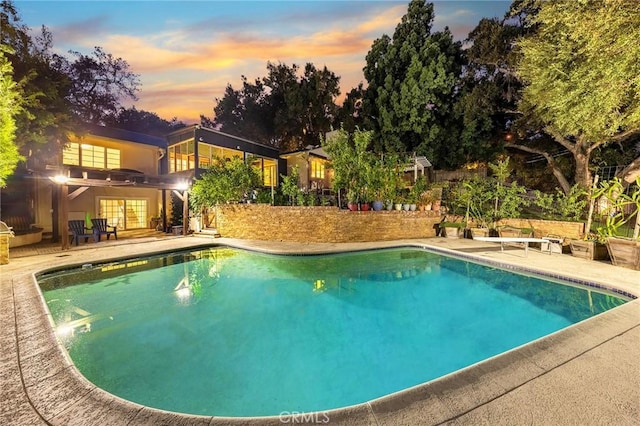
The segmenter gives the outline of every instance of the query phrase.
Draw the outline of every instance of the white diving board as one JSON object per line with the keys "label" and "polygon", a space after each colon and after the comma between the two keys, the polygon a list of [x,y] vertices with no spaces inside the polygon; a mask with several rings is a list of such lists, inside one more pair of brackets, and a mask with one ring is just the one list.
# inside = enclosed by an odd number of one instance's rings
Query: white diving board
{"label": "white diving board", "polygon": [[495,242],[499,242],[501,246],[501,251],[504,251],[504,243],[523,243],[525,251],[525,257],[528,256],[528,249],[529,243],[549,243],[548,239],[541,238],[525,237],[474,237],[473,239],[478,241]]}

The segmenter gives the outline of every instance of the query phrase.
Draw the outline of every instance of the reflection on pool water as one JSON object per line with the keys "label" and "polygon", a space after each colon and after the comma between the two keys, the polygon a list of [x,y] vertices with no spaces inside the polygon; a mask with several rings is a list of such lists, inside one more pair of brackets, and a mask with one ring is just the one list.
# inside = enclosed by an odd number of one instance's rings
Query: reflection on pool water
{"label": "reflection on pool water", "polygon": [[93,266],[86,265],[81,269],[43,275],[38,279],[56,325],[56,332],[79,370],[92,382],[115,395],[148,406],[185,413],[225,416],[277,415],[284,411],[308,412],[348,406],[423,383],[536,339],[626,302],[620,297],[570,285],[564,285],[444,256],[421,249],[403,248],[318,256],[276,256],[221,247]]}

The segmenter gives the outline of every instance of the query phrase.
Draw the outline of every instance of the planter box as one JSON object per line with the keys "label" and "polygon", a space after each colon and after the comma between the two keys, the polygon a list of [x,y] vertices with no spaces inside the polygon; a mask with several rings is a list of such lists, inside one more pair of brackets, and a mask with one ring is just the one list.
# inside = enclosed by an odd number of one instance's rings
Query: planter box
{"label": "planter box", "polygon": [[470,231],[473,238],[480,237],[489,237],[490,235],[490,229],[488,228],[470,228]]}
{"label": "planter box", "polygon": [[623,238],[614,238],[608,237],[606,243],[613,265],[620,266],[636,270],[640,270],[640,240],[636,240]]}
{"label": "planter box", "polygon": [[445,237],[450,238],[460,238],[463,232],[460,230],[463,228],[455,227],[444,227],[443,230],[444,228]]}
{"label": "planter box", "polygon": [[570,243],[571,252],[572,256],[576,257],[583,258],[590,260],[609,260],[609,253],[606,245],[592,241],[578,240],[571,240]]}

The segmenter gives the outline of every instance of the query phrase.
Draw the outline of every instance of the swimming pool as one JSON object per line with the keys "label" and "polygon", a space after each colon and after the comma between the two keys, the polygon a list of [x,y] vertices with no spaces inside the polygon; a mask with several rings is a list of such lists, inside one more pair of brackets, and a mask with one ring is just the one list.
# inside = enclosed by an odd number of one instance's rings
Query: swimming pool
{"label": "swimming pool", "polygon": [[112,393],[149,406],[188,413],[235,416],[277,415],[281,412],[322,410],[355,404],[431,380],[560,329],[625,302],[624,298],[568,285],[563,285],[439,255],[425,250],[407,248],[322,256],[276,256],[225,248],[183,252],[172,256],[143,258],[106,265],[85,265],[84,270],[45,275],[38,279],[57,326],[57,332],[80,371],[95,384]]}

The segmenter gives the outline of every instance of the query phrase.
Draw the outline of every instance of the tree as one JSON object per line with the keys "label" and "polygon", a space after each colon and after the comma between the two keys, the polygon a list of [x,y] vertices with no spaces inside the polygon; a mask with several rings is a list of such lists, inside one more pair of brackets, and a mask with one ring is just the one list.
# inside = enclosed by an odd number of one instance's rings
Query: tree
{"label": "tree", "polygon": [[270,105],[267,92],[261,80],[257,79],[252,84],[246,77],[242,75],[242,89],[236,90],[228,83],[223,98],[216,98],[216,105],[214,109],[215,119],[211,120],[203,116],[201,118],[201,123],[205,126],[218,128],[223,132],[243,137],[250,140],[277,147],[278,141],[274,133],[273,112]]}
{"label": "tree", "polygon": [[13,68],[13,79],[20,85],[22,109],[15,116],[16,127],[15,142],[22,155],[29,158],[50,158],[58,152],[68,139],[67,135],[76,129],[78,124],[71,113],[71,105],[67,98],[70,83],[68,77],[53,67],[55,58],[51,52],[52,36],[44,26],[38,36],[32,38],[30,29],[21,23],[21,18],[11,1],[1,1],[0,6],[0,44],[10,46],[10,51],[4,53]]}
{"label": "tree", "polygon": [[[640,36],[640,10],[634,2],[623,0],[552,2],[538,2],[539,12],[531,21],[539,26],[536,32],[517,43],[522,55],[516,71],[526,84],[519,110],[528,118],[532,117],[555,142],[571,153],[575,166],[575,182],[587,188],[591,181],[590,160],[594,150],[611,143],[628,144],[640,134],[640,45],[636,42]],[[551,164],[551,153],[536,148],[535,139],[506,145],[525,151],[544,155]],[[623,171],[624,179],[629,184],[640,174],[640,156]],[[572,189],[569,180],[555,167],[554,172],[566,194]]]}
{"label": "tree", "polygon": [[174,117],[170,122],[161,118],[155,113],[136,109],[135,106],[129,109],[121,108],[117,114],[105,117],[104,121],[104,125],[127,130],[157,136],[163,136],[175,130],[177,130],[186,126],[183,122],[179,121]]}
{"label": "tree", "polygon": [[357,127],[366,131],[365,117],[363,109],[363,102],[366,92],[361,81],[357,87],[352,89],[346,95],[341,108],[337,112],[337,121],[344,130],[350,133],[354,132]]}
{"label": "tree", "polygon": [[190,193],[192,207],[197,210],[214,206],[230,202],[236,202],[240,201],[251,191],[260,185],[261,180],[259,172],[251,165],[251,159],[245,161],[239,157],[235,157],[232,159],[217,158],[212,161],[212,165],[198,178],[195,180]]}
{"label": "tree", "polygon": [[374,129],[377,137],[384,141],[384,150],[399,152],[415,152],[427,156],[437,164],[456,163],[446,154],[455,147],[454,151],[459,151],[457,119],[454,115],[453,106],[457,96],[457,86],[462,64],[461,43],[454,42],[450,30],[430,33],[434,17],[433,4],[426,4],[424,0],[411,0],[408,10],[396,28],[392,38],[385,35],[375,41],[367,55],[364,73],[369,85],[363,107],[365,115],[375,117]]}
{"label": "tree", "polygon": [[297,65],[275,64],[268,62],[267,67],[268,75],[251,83],[242,75],[243,88],[236,91],[231,85],[227,85],[224,96],[216,100],[214,110],[215,116],[214,120],[201,116],[202,125],[216,127],[228,133],[277,147],[284,151],[296,150],[308,145],[318,145],[322,136],[330,130],[338,111],[335,100],[339,94],[339,77],[325,67],[319,70],[312,63],[307,63],[299,77],[300,69]]}
{"label": "tree", "polygon": [[130,71],[128,63],[123,58],[116,58],[111,54],[106,52],[100,47],[95,47],[92,56],[73,51],[68,52],[77,58],[72,62],[61,56],[56,56],[56,67],[71,79],[72,86],[68,96],[73,108],[74,113],[81,118],[83,122],[95,124],[104,124],[106,117],[117,114],[122,100],[127,99],[137,100],[136,92],[139,86],[139,76]]}
{"label": "tree", "polygon": [[517,105],[522,85],[515,72],[515,64],[517,56],[514,50],[514,42],[528,31],[533,31],[532,27],[525,26],[523,22],[533,13],[529,8],[508,13],[506,18],[483,18],[469,34],[465,42],[471,46],[465,50],[467,62],[463,72],[460,84],[460,97],[455,109],[462,118],[463,129],[460,136],[469,161],[492,161],[504,150],[504,140],[511,123],[517,115]]}
{"label": "tree", "polygon": [[331,167],[333,171],[332,189],[337,192],[344,188],[347,192],[348,202],[357,202],[370,201],[366,197],[371,188],[367,187],[368,183],[367,169],[376,162],[376,157],[370,149],[373,136],[373,132],[356,129],[353,134],[347,133],[343,128],[322,142],[323,148],[331,156]]}
{"label": "tree", "polygon": [[20,111],[21,107],[19,101],[20,93],[16,84],[12,77],[13,69],[10,63],[3,53],[9,49],[0,44],[0,187],[4,187],[6,183],[6,178],[12,174],[19,162],[24,158],[19,154],[18,149],[14,142],[16,129],[14,116]]}

